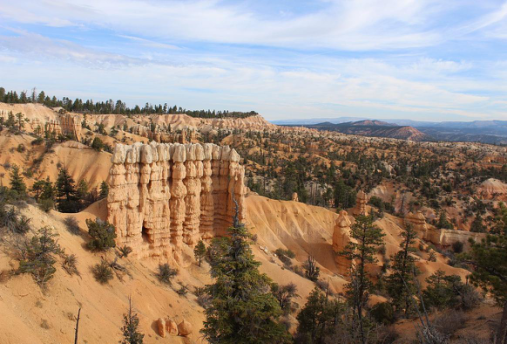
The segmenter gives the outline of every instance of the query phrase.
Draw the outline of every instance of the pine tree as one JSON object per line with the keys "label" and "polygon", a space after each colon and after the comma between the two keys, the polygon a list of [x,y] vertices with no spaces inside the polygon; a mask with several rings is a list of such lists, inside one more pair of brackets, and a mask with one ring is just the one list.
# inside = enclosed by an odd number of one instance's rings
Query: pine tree
{"label": "pine tree", "polygon": [[307,344],[327,343],[326,339],[331,339],[344,311],[345,305],[335,300],[329,300],[327,295],[315,288],[310,294],[304,307],[297,316],[298,324],[296,339],[296,343],[309,343]]}
{"label": "pine tree", "polygon": [[[507,343],[507,233],[505,229],[497,234],[489,235],[479,243],[472,243],[471,251],[468,257],[473,268],[471,280],[474,284],[482,286],[486,290],[492,293],[498,304],[503,306],[503,312],[501,322],[496,335],[495,344],[503,344]],[[504,207],[500,207],[504,217],[507,215],[507,209]]]}
{"label": "pine tree", "polygon": [[137,314],[133,312],[132,305],[132,300],[129,296],[129,306],[128,313],[124,314],[124,326],[122,327],[123,339],[118,343],[123,344],[143,344],[144,335],[138,331],[139,322],[139,318]]}
{"label": "pine tree", "polygon": [[79,201],[76,195],[76,190],[75,186],[74,181],[68,173],[66,169],[62,168],[59,173],[56,183],[56,191],[58,210],[62,212],[79,212]]}
{"label": "pine tree", "polygon": [[452,229],[454,228],[452,224],[448,221],[445,210],[442,210],[440,213],[439,220],[437,224],[438,229],[439,228],[446,229]]}
{"label": "pine tree", "polygon": [[26,195],[27,188],[22,176],[21,176],[19,168],[17,165],[13,165],[12,170],[10,174],[10,178],[11,190],[15,192],[17,196],[22,197]]}
{"label": "pine tree", "polygon": [[202,332],[206,340],[211,343],[288,343],[290,338],[283,325],[276,321],[282,312],[276,299],[270,292],[270,279],[258,271],[259,262],[255,261],[249,243],[250,236],[243,224],[239,224],[236,217],[234,221],[235,225],[229,229],[231,237],[218,238],[214,239],[210,248],[210,255],[211,275],[215,280],[214,284],[208,285],[206,291],[210,297],[210,306],[205,310],[206,318]]}
{"label": "pine tree", "polygon": [[408,317],[413,309],[415,302],[413,296],[417,292],[417,288],[415,284],[415,275],[417,272],[415,265],[417,259],[410,254],[416,250],[410,245],[413,245],[418,234],[408,224],[402,231],[401,235],[404,239],[400,244],[401,250],[392,257],[392,273],[387,278],[387,283],[386,288],[389,295],[392,299],[393,306],[398,314],[403,309],[405,317]]}
{"label": "pine tree", "polygon": [[358,327],[359,331],[360,340],[363,344],[367,342],[366,332],[368,327],[364,320],[363,313],[364,308],[368,300],[369,292],[372,289],[373,285],[366,271],[366,265],[376,263],[377,261],[376,256],[377,248],[383,243],[382,239],[385,235],[382,230],[373,224],[373,220],[371,216],[359,215],[351,229],[351,241],[346,245],[345,250],[339,253],[352,262],[351,273],[351,282],[346,285],[346,293],[348,301],[354,309],[354,327]]}
{"label": "pine tree", "polygon": [[207,250],[203,241],[201,240],[200,239],[198,243],[194,249],[194,254],[195,258],[198,263],[199,266],[201,266],[202,262],[206,256]]}
{"label": "pine tree", "polygon": [[107,198],[109,191],[109,185],[104,181],[103,181],[100,186],[100,199],[102,199]]}
{"label": "pine tree", "polygon": [[470,231],[473,232],[477,232],[482,233],[486,231],[486,229],[483,223],[483,220],[481,214],[479,213],[471,224]]}

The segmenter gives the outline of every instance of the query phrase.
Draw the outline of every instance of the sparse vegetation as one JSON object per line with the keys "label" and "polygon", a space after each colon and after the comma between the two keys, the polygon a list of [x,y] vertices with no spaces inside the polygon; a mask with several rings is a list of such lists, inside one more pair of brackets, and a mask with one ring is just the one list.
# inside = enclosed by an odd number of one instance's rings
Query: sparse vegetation
{"label": "sparse vegetation", "polygon": [[159,265],[158,270],[156,276],[160,282],[166,284],[171,285],[172,283],[172,279],[178,274],[178,270],[172,268],[166,263]]}
{"label": "sparse vegetation", "polygon": [[111,280],[114,278],[113,273],[113,271],[110,265],[107,261],[103,260],[102,259],[101,263],[97,264],[92,267],[92,272],[95,278],[98,282],[102,284],[106,284]]}

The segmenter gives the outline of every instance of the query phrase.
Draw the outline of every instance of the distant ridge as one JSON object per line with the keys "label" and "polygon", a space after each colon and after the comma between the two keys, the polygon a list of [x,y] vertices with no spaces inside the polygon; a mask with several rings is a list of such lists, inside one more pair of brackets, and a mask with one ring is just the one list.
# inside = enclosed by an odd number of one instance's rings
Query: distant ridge
{"label": "distant ridge", "polygon": [[363,121],[350,122],[335,124],[327,122],[307,126],[308,127],[321,130],[337,131],[346,134],[377,137],[381,137],[401,139],[415,141],[424,141],[432,139],[429,135],[423,133],[414,127],[408,126],[398,126],[398,125],[382,121],[374,120],[361,120]]}

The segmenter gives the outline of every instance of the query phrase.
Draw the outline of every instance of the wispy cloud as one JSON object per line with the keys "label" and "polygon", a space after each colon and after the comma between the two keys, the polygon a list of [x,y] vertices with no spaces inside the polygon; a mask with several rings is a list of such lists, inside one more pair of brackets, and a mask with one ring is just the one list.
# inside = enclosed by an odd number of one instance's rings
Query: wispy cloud
{"label": "wispy cloud", "polygon": [[403,116],[418,118],[506,118],[507,51],[496,42],[507,37],[507,3],[496,0],[471,1],[453,0],[325,0],[310,2],[295,0],[281,4],[267,1],[143,0],[27,0],[20,3],[0,0],[0,62],[3,86],[25,88],[33,85],[46,90],[79,97],[120,98],[129,102],[174,102],[189,108],[243,108],[260,110],[269,118],[302,117],[319,113],[319,117],[353,115],[376,117]]}

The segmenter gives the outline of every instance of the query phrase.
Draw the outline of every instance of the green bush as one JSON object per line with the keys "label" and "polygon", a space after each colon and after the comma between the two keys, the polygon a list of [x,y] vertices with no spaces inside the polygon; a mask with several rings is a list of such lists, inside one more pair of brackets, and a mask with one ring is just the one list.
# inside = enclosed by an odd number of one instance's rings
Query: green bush
{"label": "green bush", "polygon": [[38,285],[45,288],[47,282],[52,278],[56,270],[54,266],[56,261],[54,255],[63,253],[59,245],[55,239],[56,234],[53,234],[49,228],[46,227],[39,230],[37,234],[32,237],[31,240],[27,240],[20,246],[19,257],[20,262],[18,270],[19,273],[30,273]]}
{"label": "green bush", "polygon": [[43,211],[49,214],[50,210],[54,209],[54,201],[51,199],[42,199],[40,200],[39,201],[39,208]]}
{"label": "green bush", "polygon": [[95,221],[89,219],[85,220],[88,227],[89,233],[92,239],[86,246],[91,250],[100,251],[104,251],[110,248],[115,248],[115,237],[116,239],[115,227],[107,222],[101,220],[97,218]]}
{"label": "green bush", "polygon": [[170,265],[166,263],[164,264],[159,264],[158,270],[159,270],[157,274],[156,275],[159,281],[166,284],[171,285],[172,281],[171,281],[178,273],[177,269],[173,269],[169,266]]}
{"label": "green bush", "polygon": [[96,265],[92,267],[92,272],[95,278],[99,283],[104,284],[108,283],[112,278],[113,280],[113,271],[109,264],[105,261],[103,260],[100,264],[96,264]]}

